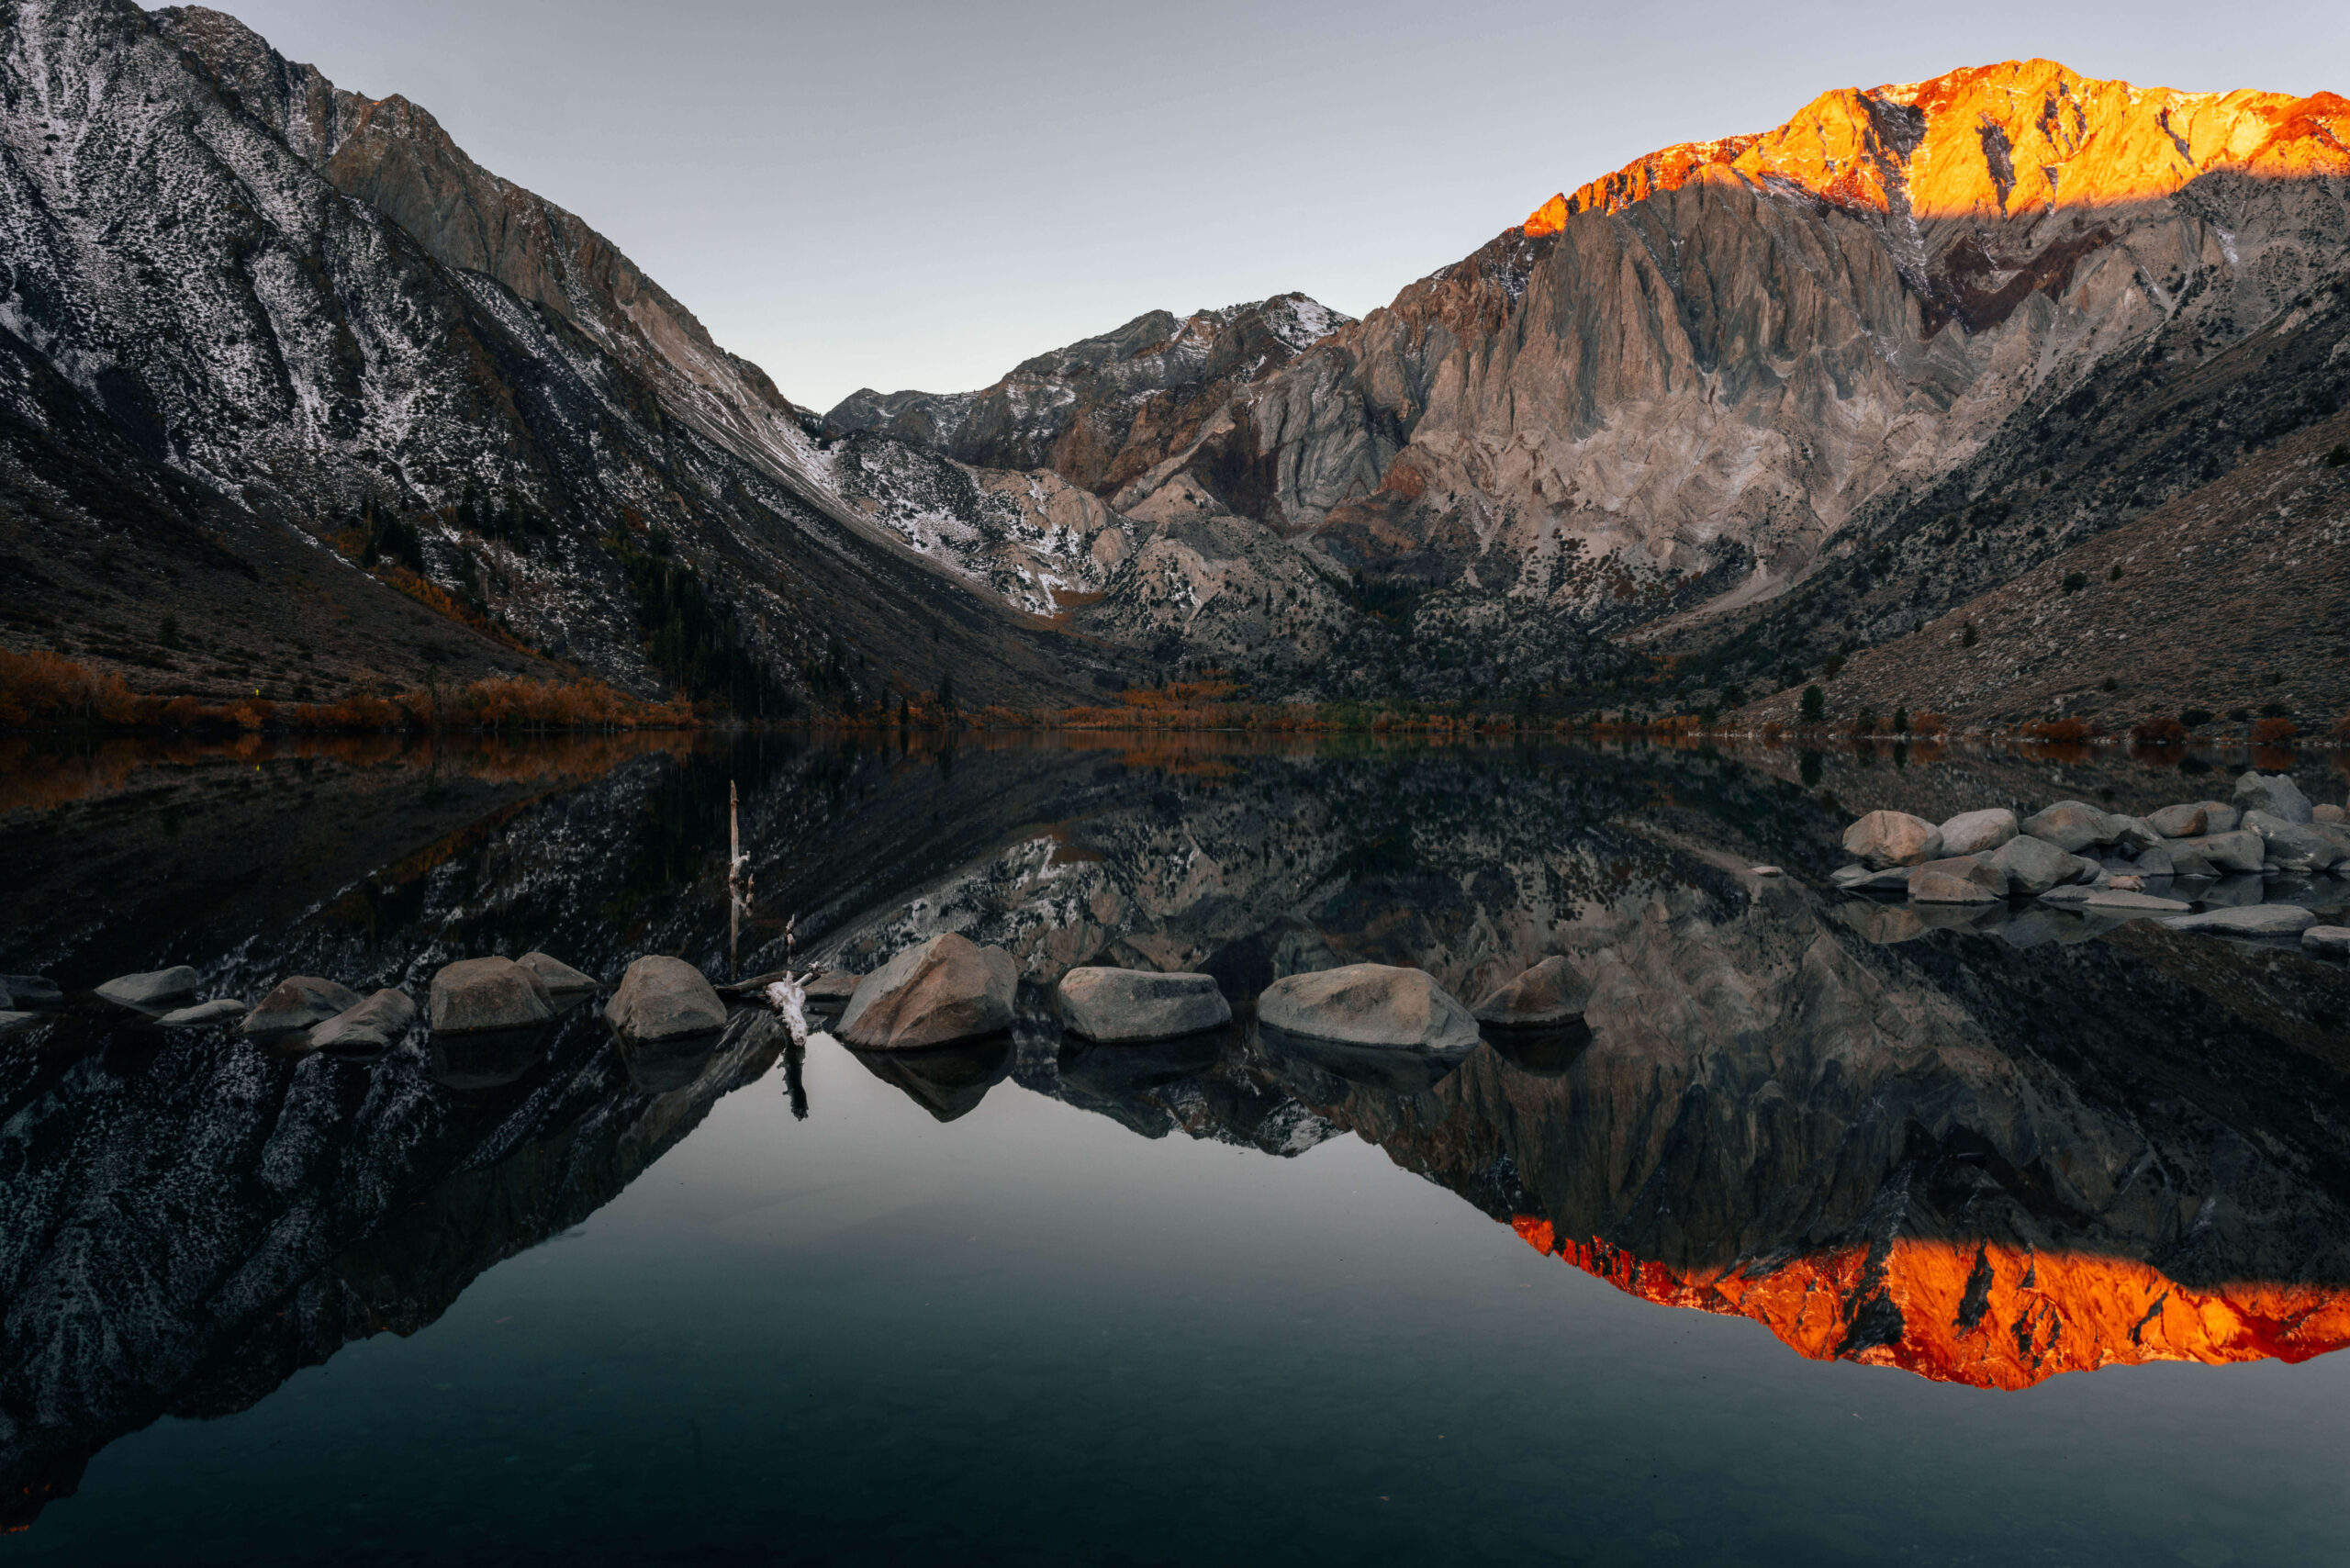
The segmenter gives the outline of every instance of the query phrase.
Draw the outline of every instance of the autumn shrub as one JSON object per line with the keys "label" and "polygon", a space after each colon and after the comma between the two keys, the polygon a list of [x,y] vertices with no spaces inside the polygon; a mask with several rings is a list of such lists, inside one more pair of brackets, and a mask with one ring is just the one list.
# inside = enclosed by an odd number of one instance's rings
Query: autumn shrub
{"label": "autumn shrub", "polygon": [[1946,715],[1931,711],[1920,711],[1911,718],[1911,731],[1918,735],[1930,737],[1948,734],[1950,722]]}
{"label": "autumn shrub", "polygon": [[2332,727],[2331,734],[2333,739],[2350,744],[2350,713],[2337,719]]}
{"label": "autumn shrub", "polygon": [[2046,741],[2076,743],[2089,739],[2095,731],[2088,721],[2078,716],[2069,716],[2054,720],[2037,722],[2024,726],[2025,734],[2036,739]]}
{"label": "autumn shrub", "polygon": [[0,726],[15,727],[35,722],[120,724],[133,722],[140,715],[140,700],[116,674],[96,674],[79,663],[52,653],[39,651],[19,654],[0,651]]}
{"label": "autumn shrub", "polygon": [[2175,744],[2184,742],[2188,737],[2188,728],[2179,720],[2166,716],[2155,715],[2148,717],[2133,726],[2131,733],[2132,739],[2143,744]]}
{"label": "autumn shrub", "polygon": [[2250,739],[2255,745],[2281,745],[2290,742],[2298,734],[2297,725],[2290,719],[2280,717],[2269,717],[2259,720],[2253,725]]}

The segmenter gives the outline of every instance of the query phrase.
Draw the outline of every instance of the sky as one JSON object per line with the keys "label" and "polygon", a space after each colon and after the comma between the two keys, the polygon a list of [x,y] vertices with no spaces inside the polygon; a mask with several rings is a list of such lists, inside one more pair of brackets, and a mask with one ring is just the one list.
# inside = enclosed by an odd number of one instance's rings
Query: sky
{"label": "sky", "polygon": [[2087,74],[2191,90],[2350,91],[2350,6],[2336,1],[2237,5],[1983,0],[1966,6],[1684,4],[1237,0],[227,0],[221,6],[345,88],[423,105],[481,164],[579,214],[696,313],[722,345],[761,364],[794,401],[822,410],[859,386],[952,391],[985,386],[1023,359],[1161,308],[1182,313],[1298,290],[1356,316],[1516,223],[1548,197],[1665,144],[1774,128],[1823,90],[1918,79],[1959,66],[2040,54]]}

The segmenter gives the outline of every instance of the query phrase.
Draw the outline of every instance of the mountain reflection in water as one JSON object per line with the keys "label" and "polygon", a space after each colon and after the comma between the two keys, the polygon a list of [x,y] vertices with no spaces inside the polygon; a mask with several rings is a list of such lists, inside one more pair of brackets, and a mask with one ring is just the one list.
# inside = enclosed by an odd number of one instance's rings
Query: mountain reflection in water
{"label": "mountain reflection in water", "polygon": [[[939,929],[1004,946],[1024,968],[1021,1018],[1010,1037],[942,1052],[857,1059],[945,1125],[1011,1082],[1153,1137],[1215,1139],[1287,1159],[1351,1131],[1540,1249],[1646,1300],[1752,1317],[1797,1350],[2009,1390],[2068,1371],[2155,1360],[2307,1359],[2350,1337],[2350,976],[2297,951],[2175,935],[2148,924],[1871,933],[1818,890],[1850,811],[1905,803],[1928,813],[2107,789],[2140,810],[2168,796],[2158,771],[1964,757],[1900,774],[1836,758],[1822,798],[1783,756],[1178,747],[1149,756],[1044,745],[842,749],[766,739],[622,750],[583,784],[568,768],[413,767],[394,756],[179,757],[154,790],[115,783],[0,818],[0,851],[25,879],[0,938],[0,971],[49,970],[73,991],[116,972],[193,962],[215,990],[249,996],[288,971],[420,991],[449,958],[538,946],[608,978],[638,952],[679,952],[722,979],[812,957],[863,970]],[[216,1036],[157,1035],[73,1014],[1,1046],[0,1482],[18,1523],[65,1491],[100,1446],[159,1416],[241,1410],[353,1338],[431,1324],[485,1268],[582,1221],[783,1052],[775,1022],[755,1012],[682,1058],[621,1053],[586,1008],[539,1036],[471,1048],[418,1035],[378,1058],[286,1058]],[[1548,953],[1563,954],[1594,982],[1583,1026],[1484,1044],[1456,1063],[1362,1056],[1233,1030],[1140,1047],[1062,1039],[1046,999],[1060,972],[1085,961],[1208,969],[1239,1005],[1279,975],[1365,960],[1421,965],[1471,1001]],[[727,781],[739,780],[758,892],[747,924],[725,897]],[[250,846],[299,842],[311,851],[250,873]],[[140,879],[117,863],[145,853],[184,869]],[[354,814],[331,843],[316,838],[321,809]]]}

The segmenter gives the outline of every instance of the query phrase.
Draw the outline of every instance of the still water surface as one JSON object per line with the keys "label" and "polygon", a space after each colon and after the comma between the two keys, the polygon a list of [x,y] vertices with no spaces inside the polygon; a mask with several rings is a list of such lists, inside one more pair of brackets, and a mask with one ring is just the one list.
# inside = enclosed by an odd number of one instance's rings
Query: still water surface
{"label": "still water surface", "polygon": [[[537,946],[606,976],[643,951],[682,952],[721,980],[811,954],[863,969],[939,928],[1005,945],[1032,981],[1011,1038],[916,1058],[868,1059],[745,1012],[716,1047],[668,1059],[621,1052],[588,1010],[521,1049],[476,1056],[422,1035],[378,1058],[277,1056],[215,1035],[158,1035],[73,1014],[0,1046],[0,1457],[22,1562],[2331,1562],[2349,1525],[2350,1283],[2350,982],[2298,951],[2035,917],[1919,932],[1819,891],[1851,812],[2102,799],[2130,810],[2226,792],[2227,776],[2121,757],[1367,750],[1259,746],[855,748],[767,739],[498,748],[19,754],[0,786],[0,972],[45,969],[68,988],[185,960],[232,995],[295,971],[415,991],[449,958]],[[1278,974],[1359,959],[1420,964],[1472,999],[1552,950],[1594,978],[1589,1028],[1423,1067],[1301,1057],[1254,1034],[1090,1050],[1058,1036],[1045,991],[1074,962],[1208,968],[1240,1002]],[[758,891],[742,910],[723,888],[726,783],[739,783]],[[2344,778],[2323,760],[2297,770],[2315,799],[2341,799]]]}

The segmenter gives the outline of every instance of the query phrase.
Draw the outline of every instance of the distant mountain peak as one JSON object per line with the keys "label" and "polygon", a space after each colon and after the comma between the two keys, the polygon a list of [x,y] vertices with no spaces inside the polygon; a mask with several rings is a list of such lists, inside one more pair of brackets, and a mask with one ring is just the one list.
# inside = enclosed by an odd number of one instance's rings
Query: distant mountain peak
{"label": "distant mountain peak", "polygon": [[1771,132],[1668,146],[1542,204],[1521,226],[1532,238],[1556,233],[1578,212],[1611,213],[1702,178],[1734,178],[1759,188],[1807,196],[1839,207],[1930,219],[2002,220],[2064,207],[2099,207],[2165,197],[2194,178],[2223,167],[2283,180],[2350,174],[2350,101],[2327,92],[2306,97],[2264,92],[2189,93],[2084,76],[2055,62],[2035,59],[1955,70],[1920,82],[1825,92]]}

